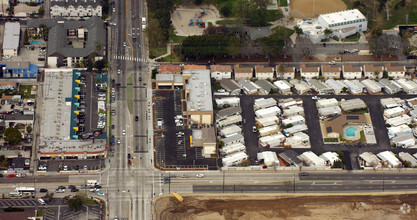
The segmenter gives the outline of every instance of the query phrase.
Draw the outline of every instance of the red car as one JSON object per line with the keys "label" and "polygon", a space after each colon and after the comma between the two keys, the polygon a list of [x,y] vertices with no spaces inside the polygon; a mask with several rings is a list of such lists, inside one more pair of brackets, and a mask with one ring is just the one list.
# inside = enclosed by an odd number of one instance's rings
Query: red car
{"label": "red car", "polygon": [[8,174],[8,177],[15,177],[15,174]]}
{"label": "red car", "polygon": [[131,166],[131,160],[128,160],[128,165]]}

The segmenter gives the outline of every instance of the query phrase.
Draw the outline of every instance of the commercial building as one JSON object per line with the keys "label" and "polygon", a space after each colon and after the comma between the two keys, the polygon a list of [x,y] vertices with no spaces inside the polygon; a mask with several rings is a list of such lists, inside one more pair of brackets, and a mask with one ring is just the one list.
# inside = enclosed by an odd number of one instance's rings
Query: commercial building
{"label": "commercial building", "polygon": [[184,70],[183,75],[188,82],[185,86],[186,113],[188,120],[191,124],[213,124],[213,108],[211,86],[210,74],[210,70]]}
{"label": "commercial building", "polygon": [[105,133],[100,137],[78,140],[82,138],[81,132],[77,132],[74,126],[78,128],[76,122],[76,104],[79,100],[75,97],[78,93],[76,88],[79,88],[74,76],[80,75],[80,72],[70,69],[45,69],[45,81],[43,94],[43,102],[41,112],[42,113],[41,122],[42,126],[40,132],[39,149],[37,155],[37,159],[93,159],[106,157],[107,153],[106,138]]}
{"label": "commercial building", "polygon": [[274,75],[274,68],[272,67],[266,67],[262,65],[256,65],[255,68],[255,75],[257,79],[271,79],[271,80],[275,78]]}
{"label": "commercial building", "polygon": [[280,166],[278,158],[275,152],[269,151],[262,151],[264,152],[257,153],[257,158],[259,162],[265,164],[267,166]]}
{"label": "commercial building", "polygon": [[192,132],[192,147],[202,147],[202,156],[205,158],[212,158],[217,156],[217,148],[215,128],[213,127],[204,127],[200,129],[193,129]]}
{"label": "commercial building", "polygon": [[341,68],[339,67],[327,64],[325,64],[321,66],[321,69],[322,75],[325,79],[334,78],[340,78],[340,76]]}
{"label": "commercial building", "polygon": [[273,135],[261,137],[259,139],[259,144],[261,147],[265,147],[272,148],[277,147],[283,144],[285,137],[281,132],[276,132],[278,133]]}
{"label": "commercial building", "polygon": [[325,98],[317,100],[316,104],[318,108],[323,108],[328,107],[337,106],[339,105],[339,101],[338,103],[337,99],[333,98],[330,98],[326,99]]}
{"label": "commercial building", "polygon": [[256,94],[260,88],[260,87],[253,82],[248,80],[244,80],[242,79],[238,81],[238,84],[242,87],[244,92],[246,93],[244,94]]}
{"label": "commercial building", "polygon": [[339,80],[329,79],[325,81],[326,84],[333,89],[334,93],[334,94],[338,95],[342,93],[344,88],[348,89],[347,88],[346,85],[341,81]]}
{"label": "commercial building", "polygon": [[229,167],[230,166],[235,166],[248,159],[248,155],[244,152],[241,151],[239,152],[227,155],[226,157],[222,159],[223,166]]}
{"label": "commercial building", "polygon": [[3,74],[3,78],[35,78],[38,76],[39,70],[38,72],[39,67],[37,65],[33,64],[32,64],[28,61],[15,62],[9,61],[2,61],[4,62],[0,62],[0,66],[2,74]]}
{"label": "commercial building", "polygon": [[327,165],[332,166],[334,165],[334,162],[339,161],[340,161],[339,155],[335,152],[326,152],[319,156],[321,158],[325,161]]}
{"label": "commercial building", "polygon": [[260,127],[265,127],[277,124],[278,122],[279,124],[279,118],[276,116],[266,116],[268,117],[256,118],[256,124]]}
{"label": "commercial building", "polygon": [[384,67],[382,66],[378,66],[371,64],[365,64],[363,69],[364,75],[365,78],[374,79],[382,79],[383,75]]}
{"label": "commercial building", "polygon": [[393,153],[390,151],[384,151],[377,154],[377,155],[380,159],[388,165],[393,168],[398,168],[402,166],[402,164],[397,158],[394,153]]}
{"label": "commercial building", "polygon": [[180,65],[166,64],[160,64],[158,68],[158,73],[161,74],[168,74],[166,73],[173,74],[181,74],[181,72],[182,70]]}
{"label": "commercial building", "polygon": [[234,76],[235,80],[248,80],[252,79],[253,75],[253,68],[249,67],[243,67],[238,64],[234,66]]}
{"label": "commercial building", "polygon": [[367,91],[371,94],[380,93],[382,89],[382,86],[378,83],[375,81],[371,79],[366,79],[361,82],[364,86],[365,86]]}
{"label": "commercial building", "polygon": [[3,43],[2,52],[3,56],[17,56],[19,52],[20,32],[20,23],[18,22],[6,22],[4,28],[4,32]]}
{"label": "commercial building", "polygon": [[417,94],[417,83],[411,80],[401,79],[396,80],[396,82],[404,89],[402,90],[408,94]]}
{"label": "commercial building", "polygon": [[285,139],[284,145],[294,147],[301,146],[305,146],[309,145],[310,141],[309,140],[309,136],[306,134],[302,132],[296,132],[291,136]]}
{"label": "commercial building", "polygon": [[357,80],[345,80],[343,81],[344,83],[352,94],[354,94],[354,95],[362,93],[364,88],[366,87]]}
{"label": "commercial building", "polygon": [[263,109],[256,110],[255,113],[256,117],[261,117],[276,116],[280,114],[281,114],[281,110],[276,106],[272,106],[274,107],[271,107]]}
{"label": "commercial building", "polygon": [[155,85],[156,89],[182,89],[184,86],[184,84],[183,75],[179,74],[164,73],[166,74],[156,74],[155,79]]}
{"label": "commercial building", "polygon": [[216,98],[215,101],[217,106],[221,106],[221,107],[226,105],[230,106],[234,106],[235,107],[240,106],[240,98],[236,97],[226,97],[224,98]]}
{"label": "commercial building", "polygon": [[306,64],[301,64],[300,67],[300,71],[301,77],[303,77],[307,79],[310,79],[315,77],[319,77],[320,72],[319,69],[321,68],[317,67],[311,67],[304,65]]}
{"label": "commercial building", "polygon": [[[282,79],[294,79],[295,73],[295,67],[287,67],[285,66],[281,64],[276,66],[276,68],[277,78]],[[282,67],[284,68],[280,68],[281,65],[284,66]]]}
{"label": "commercial building", "polygon": [[232,67],[229,65],[211,65],[210,68],[211,74],[211,78],[213,78],[217,80],[227,79],[231,79],[232,75]]}
{"label": "commercial building", "polygon": [[405,66],[394,66],[389,63],[385,64],[385,69],[388,73],[388,77],[392,77],[394,79],[399,79],[404,78],[405,74],[406,71]]}
{"label": "commercial building", "polygon": [[277,87],[270,82],[266,80],[262,79],[261,80],[257,80],[255,83],[259,88],[259,90],[262,94],[267,95],[272,91],[276,91],[277,89]]}
{"label": "commercial building", "polygon": [[302,161],[298,158],[298,154],[292,150],[287,150],[283,152],[282,152],[278,155],[281,160],[282,158],[282,160],[286,166],[291,166],[298,167],[302,166]]}
{"label": "commercial building", "polygon": [[102,0],[78,0],[80,1],[74,0],[51,0],[50,5],[50,11],[51,17],[65,17],[78,18],[95,16],[100,17],[102,16]]}
{"label": "commercial building", "polygon": [[385,109],[384,112],[384,117],[389,118],[391,118],[403,115],[405,111],[403,108],[399,107],[393,107],[395,108]]}
{"label": "commercial building", "polygon": [[57,67],[62,66],[73,67],[76,65],[80,65],[83,60],[88,59],[93,52],[95,54],[94,61],[97,61],[103,59],[107,50],[106,47],[106,38],[107,36],[104,21],[99,17],[94,16],[84,20],[65,20],[64,18],[60,17],[48,19],[31,19],[27,21],[28,33],[31,34],[35,34],[39,33],[41,25],[46,26],[49,30],[48,35],[47,62],[49,67]]}
{"label": "commercial building", "polygon": [[386,92],[390,94],[394,94],[402,91],[402,87],[394,81],[386,79],[382,79],[378,82],[383,86],[385,92]]}
{"label": "commercial building", "polygon": [[350,111],[363,109],[367,109],[367,107],[364,101],[359,98],[354,98],[356,99],[352,99],[343,101],[340,102],[340,107],[341,107],[343,111]]}
{"label": "commercial building", "polygon": [[220,80],[220,84],[222,88],[223,88],[227,91],[232,95],[239,95],[241,92],[242,88],[235,80],[229,79],[222,79],[224,80]]}
{"label": "commercial building", "polygon": [[343,74],[343,78],[346,79],[358,79],[362,78],[362,67],[360,66],[354,66],[349,64],[345,64],[342,66]]}
{"label": "commercial building", "polygon": [[315,79],[312,79],[308,80],[308,82],[312,87],[313,89],[314,90],[321,95],[328,94],[333,94],[334,92],[334,91],[331,87],[324,83]]}
{"label": "commercial building", "polygon": [[266,98],[268,99],[263,98],[255,99],[254,102],[254,108],[255,110],[267,108],[278,105],[277,104],[277,102],[274,98],[270,97],[272,98]]}
{"label": "commercial building", "polygon": [[281,94],[290,94],[291,92],[291,87],[293,86],[286,81],[282,80],[277,80],[279,81],[275,81],[274,84],[278,89]]}
{"label": "commercial building", "polygon": [[287,117],[297,115],[304,115],[304,108],[300,106],[290,106],[287,108],[283,109],[283,116]]}
{"label": "commercial building", "polygon": [[242,110],[240,106],[236,106],[234,107],[230,107],[222,109],[218,111],[217,110],[216,116],[216,120],[222,120],[227,118],[231,116],[237,115],[241,115]]}
{"label": "commercial building", "polygon": [[320,167],[324,167],[326,166],[326,162],[321,158],[319,157],[314,153],[310,151],[308,151],[299,155],[298,157],[302,162],[303,160],[304,165],[309,166]]}

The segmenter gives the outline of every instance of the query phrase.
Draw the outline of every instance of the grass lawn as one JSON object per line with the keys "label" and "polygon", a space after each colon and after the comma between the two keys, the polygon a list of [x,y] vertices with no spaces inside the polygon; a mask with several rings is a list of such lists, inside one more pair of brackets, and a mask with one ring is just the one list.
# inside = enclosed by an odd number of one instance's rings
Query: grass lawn
{"label": "grass lawn", "polygon": [[181,54],[178,54],[174,52],[174,53],[168,56],[162,58],[161,61],[162,62],[182,62],[183,58]]}
{"label": "grass lawn", "polygon": [[294,30],[281,26],[279,26],[272,29],[273,34],[270,36],[272,37],[285,36],[290,37],[294,32]]}
{"label": "grass lawn", "polygon": [[277,0],[278,3],[279,1],[279,5],[280,7],[289,6],[287,4],[287,0]]}
{"label": "grass lawn", "polygon": [[127,79],[127,98],[128,110],[129,108],[130,113],[133,113],[133,74],[131,74]]}
{"label": "grass lawn", "polygon": [[219,25],[227,25],[225,26],[229,25],[232,25],[234,21],[232,20],[220,20],[216,21],[216,24]]}
{"label": "grass lawn", "polygon": [[337,138],[324,138],[324,142],[337,142],[340,140]]}
{"label": "grass lawn", "polygon": [[346,42],[355,42],[359,40],[360,36],[359,32],[358,34],[357,32],[356,34],[348,36],[348,37],[341,39],[341,41]]}
{"label": "grass lawn", "polygon": [[31,91],[32,85],[20,85],[19,88],[19,95],[23,96],[21,97],[24,98],[35,98],[35,95],[31,95]]}
{"label": "grass lawn", "polygon": [[165,46],[161,47],[150,47],[150,56],[151,58],[155,58],[165,54],[167,53],[167,47]]}
{"label": "grass lawn", "polygon": [[268,17],[267,21],[269,22],[273,22],[279,19],[283,16],[282,12],[279,10],[267,10],[267,16],[268,14],[267,19]]}
{"label": "grass lawn", "polygon": [[[180,43],[185,39],[188,37],[184,36],[178,36],[175,34],[173,29],[172,28],[169,32],[169,38],[168,42],[172,42],[171,41],[174,43]],[[165,50],[166,52],[166,48],[165,46]]]}
{"label": "grass lawn", "polygon": [[213,23],[212,22],[208,22],[208,26],[213,26]]}

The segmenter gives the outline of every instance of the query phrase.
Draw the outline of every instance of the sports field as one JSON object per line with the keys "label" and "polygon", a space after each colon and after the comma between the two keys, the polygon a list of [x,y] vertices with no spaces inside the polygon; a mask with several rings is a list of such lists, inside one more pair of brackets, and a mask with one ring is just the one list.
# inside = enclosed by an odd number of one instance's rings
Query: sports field
{"label": "sports field", "polygon": [[314,9],[314,16],[316,16],[320,14],[328,13],[345,10],[348,8],[342,0],[291,0],[290,3],[291,10],[290,11],[290,15],[295,18],[312,18],[313,16],[313,7]]}

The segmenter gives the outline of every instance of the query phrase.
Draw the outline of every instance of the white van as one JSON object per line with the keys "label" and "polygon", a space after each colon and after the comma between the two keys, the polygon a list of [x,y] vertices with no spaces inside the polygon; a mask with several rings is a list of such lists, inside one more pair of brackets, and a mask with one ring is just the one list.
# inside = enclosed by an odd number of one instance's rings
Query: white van
{"label": "white van", "polygon": [[42,199],[38,199],[38,202],[42,205],[46,205],[46,202]]}
{"label": "white van", "polygon": [[146,23],[146,18],[144,17],[142,17],[142,24],[145,25]]}

